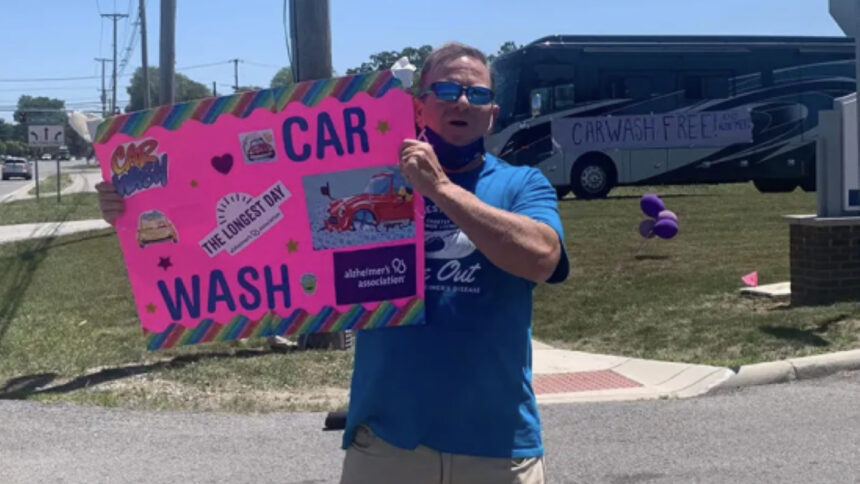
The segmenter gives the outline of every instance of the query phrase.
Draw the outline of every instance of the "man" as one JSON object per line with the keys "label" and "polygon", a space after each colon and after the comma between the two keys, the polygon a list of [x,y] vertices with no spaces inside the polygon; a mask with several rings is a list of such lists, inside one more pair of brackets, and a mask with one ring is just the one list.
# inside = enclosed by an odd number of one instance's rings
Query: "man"
{"label": "man", "polygon": [[[539,416],[531,383],[531,332],[532,292],[536,283],[564,281],[568,271],[555,190],[536,168],[513,167],[484,152],[483,141],[497,115],[486,58],[478,49],[452,42],[432,52],[425,61],[414,106],[421,140],[404,140],[400,155],[401,173],[425,199],[426,325],[358,332],[350,400],[343,446],[346,450],[341,483],[544,483],[544,468]],[[112,223],[122,210],[122,201],[108,185],[100,185],[100,202],[106,219]]]}
{"label": "man", "polygon": [[491,128],[500,108],[493,103],[490,74],[484,54],[463,44],[449,43],[431,53],[424,64],[414,105],[422,140],[405,140],[401,149],[401,172],[425,199],[426,301],[426,326],[358,332],[349,411],[343,443],[347,450],[341,483],[451,483],[544,482],[539,416],[531,383],[531,335],[532,289],[537,282],[561,282],[568,272],[555,191],[542,174],[532,167],[511,167],[483,151],[483,137]]}

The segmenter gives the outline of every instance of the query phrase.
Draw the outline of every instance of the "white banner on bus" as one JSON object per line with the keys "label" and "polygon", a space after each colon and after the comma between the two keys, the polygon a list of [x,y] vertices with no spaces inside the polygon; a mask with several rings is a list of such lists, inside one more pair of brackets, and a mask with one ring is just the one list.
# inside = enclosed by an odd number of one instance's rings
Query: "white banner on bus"
{"label": "white banner on bus", "polygon": [[738,143],[749,143],[753,141],[753,126],[749,108],[744,107],[732,110],[688,113],[683,112],[645,115],[632,115],[568,118],[561,118],[552,121],[552,135],[556,142],[565,150],[587,150],[634,149],[695,147],[723,147]]}

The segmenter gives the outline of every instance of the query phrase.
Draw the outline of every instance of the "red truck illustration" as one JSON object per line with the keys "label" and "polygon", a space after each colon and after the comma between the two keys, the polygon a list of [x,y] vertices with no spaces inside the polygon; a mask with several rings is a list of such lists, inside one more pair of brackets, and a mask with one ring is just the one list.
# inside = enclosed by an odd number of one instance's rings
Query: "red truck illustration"
{"label": "red truck illustration", "polygon": [[350,230],[375,230],[382,226],[389,226],[410,222],[413,218],[413,192],[404,179],[398,172],[385,172],[374,174],[371,178],[362,193],[335,200],[331,195],[331,188],[328,183],[320,188],[322,194],[332,200],[328,208],[328,215],[324,225],[327,230],[340,232]]}

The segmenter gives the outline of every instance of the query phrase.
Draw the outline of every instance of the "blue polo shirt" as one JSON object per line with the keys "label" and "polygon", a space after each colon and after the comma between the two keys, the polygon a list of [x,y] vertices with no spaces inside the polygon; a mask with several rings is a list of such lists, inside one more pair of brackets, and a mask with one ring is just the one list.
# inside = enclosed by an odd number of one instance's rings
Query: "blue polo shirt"
{"label": "blue polo shirt", "polygon": [[[441,452],[490,457],[511,458],[537,457],[543,454],[538,411],[532,386],[531,318],[534,283],[497,268],[480,252],[463,232],[429,200],[425,200],[426,326],[358,331],[347,425],[343,440],[344,449],[351,444],[357,424],[365,424],[391,445],[410,450],[421,444]],[[535,167],[514,167],[488,154],[484,165],[472,171],[450,175],[451,180],[471,192],[487,204],[543,222],[553,228],[564,241],[555,189]],[[550,282],[561,282],[568,276],[568,260],[564,252]]]}

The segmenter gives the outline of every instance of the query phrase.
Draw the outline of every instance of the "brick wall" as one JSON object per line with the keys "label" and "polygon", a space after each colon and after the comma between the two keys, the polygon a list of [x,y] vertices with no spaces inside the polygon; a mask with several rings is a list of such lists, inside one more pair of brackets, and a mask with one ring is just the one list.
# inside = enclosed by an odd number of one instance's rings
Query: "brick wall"
{"label": "brick wall", "polygon": [[821,305],[844,301],[860,301],[860,222],[850,225],[831,225],[791,224],[790,231],[791,296],[792,305]]}

